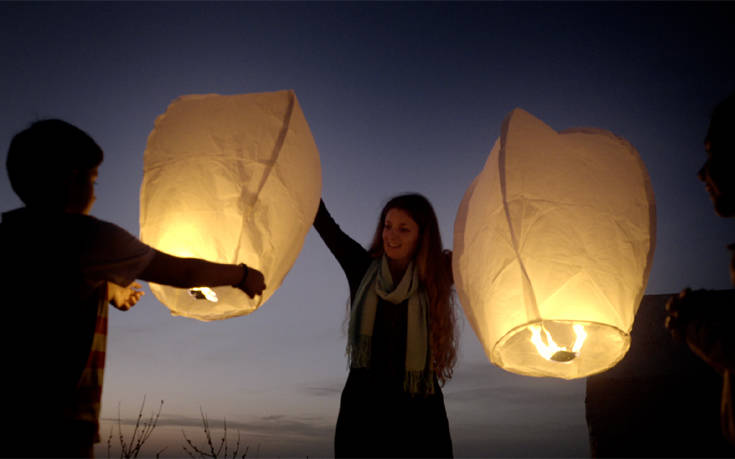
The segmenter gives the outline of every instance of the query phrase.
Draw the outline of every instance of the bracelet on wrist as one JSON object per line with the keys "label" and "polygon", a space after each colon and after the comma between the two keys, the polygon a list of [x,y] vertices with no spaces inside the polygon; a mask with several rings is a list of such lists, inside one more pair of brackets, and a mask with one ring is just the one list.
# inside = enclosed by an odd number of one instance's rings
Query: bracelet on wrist
{"label": "bracelet on wrist", "polygon": [[242,268],[243,272],[243,276],[240,282],[237,283],[232,286],[238,288],[245,290],[244,289],[246,280],[248,276],[249,269],[247,265],[243,263],[241,263],[238,265]]}

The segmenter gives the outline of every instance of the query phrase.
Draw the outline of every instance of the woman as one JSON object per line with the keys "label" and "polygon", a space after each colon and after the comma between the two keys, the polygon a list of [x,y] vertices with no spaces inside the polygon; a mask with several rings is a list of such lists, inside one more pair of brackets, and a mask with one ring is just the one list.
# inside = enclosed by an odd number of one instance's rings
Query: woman
{"label": "woman", "polygon": [[420,194],[406,194],[391,199],[382,210],[371,246],[368,251],[341,231],[321,201],[314,226],[343,269],[349,281],[351,304],[348,343],[350,372],[342,394],[335,438],[335,457],[452,457],[452,445],[440,384],[451,378],[456,356],[455,318],[452,297],[451,252],[443,251],[437,220],[431,204]]}

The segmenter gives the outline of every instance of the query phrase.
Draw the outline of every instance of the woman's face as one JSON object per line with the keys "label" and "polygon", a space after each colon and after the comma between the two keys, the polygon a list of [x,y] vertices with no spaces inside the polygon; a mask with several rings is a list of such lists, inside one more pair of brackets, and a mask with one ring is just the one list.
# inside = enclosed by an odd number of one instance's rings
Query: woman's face
{"label": "woman's face", "polygon": [[396,208],[392,208],[387,213],[384,222],[382,236],[383,240],[384,250],[389,259],[407,263],[414,255],[418,244],[419,230],[418,224],[412,219],[408,213],[403,210]]}

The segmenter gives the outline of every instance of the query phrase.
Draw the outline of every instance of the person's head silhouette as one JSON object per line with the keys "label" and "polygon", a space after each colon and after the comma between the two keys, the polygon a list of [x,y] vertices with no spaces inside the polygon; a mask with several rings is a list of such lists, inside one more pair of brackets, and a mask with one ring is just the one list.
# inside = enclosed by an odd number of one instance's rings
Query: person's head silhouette
{"label": "person's head silhouette", "polygon": [[56,119],[36,121],[28,128],[15,135],[10,144],[6,166],[12,188],[23,202],[29,207],[76,213],[88,213],[94,201],[94,185],[97,175],[97,169],[103,159],[103,151],[87,133],[64,121]]}
{"label": "person's head silhouette", "polygon": [[698,171],[698,176],[704,183],[713,203],[716,213],[723,217],[730,217],[735,216],[735,93],[717,105],[712,114],[710,125],[705,140],[705,148],[708,157],[702,168]]}

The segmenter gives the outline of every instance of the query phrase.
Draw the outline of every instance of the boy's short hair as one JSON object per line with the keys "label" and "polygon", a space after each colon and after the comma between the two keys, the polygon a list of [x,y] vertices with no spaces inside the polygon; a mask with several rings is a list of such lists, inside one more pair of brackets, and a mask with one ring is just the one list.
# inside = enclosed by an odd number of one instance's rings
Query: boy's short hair
{"label": "boy's short hair", "polygon": [[26,205],[45,205],[59,200],[64,193],[64,189],[73,171],[88,171],[102,163],[103,151],[87,133],[67,122],[57,119],[47,119],[35,122],[28,128],[16,134],[11,141],[8,153],[6,165],[11,185],[15,192]]}

